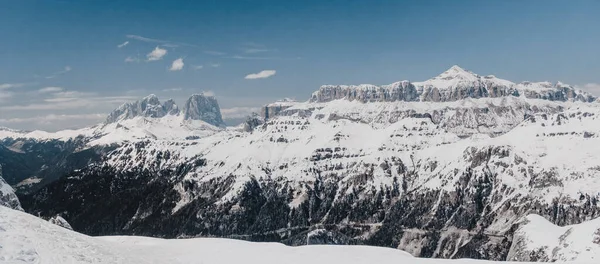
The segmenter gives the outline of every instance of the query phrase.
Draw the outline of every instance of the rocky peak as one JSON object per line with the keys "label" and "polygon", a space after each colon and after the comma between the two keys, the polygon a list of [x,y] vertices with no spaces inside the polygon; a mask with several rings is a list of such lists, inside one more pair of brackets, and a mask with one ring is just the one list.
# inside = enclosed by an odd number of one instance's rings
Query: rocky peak
{"label": "rocky peak", "polygon": [[165,112],[170,115],[176,115],[179,113],[179,109],[173,99],[169,99],[162,104],[162,106]]}
{"label": "rocky peak", "polygon": [[217,126],[223,126],[224,124],[221,114],[219,104],[214,96],[210,96],[203,94],[194,94],[187,100],[184,106],[183,112],[184,120],[201,120],[210,124]]}
{"label": "rocky peak", "polygon": [[157,95],[151,94],[133,103],[129,102],[125,103],[110,113],[105,123],[112,123],[140,116],[145,117],[159,118],[168,115],[177,115],[179,112],[179,108],[172,99],[167,100],[162,105]]}
{"label": "rocky peak", "polygon": [[454,65],[446,71],[439,75],[433,78],[435,80],[452,80],[457,79],[467,81],[471,81],[473,82],[478,80],[479,78],[478,74],[474,74],[474,73],[464,69],[457,65]]}

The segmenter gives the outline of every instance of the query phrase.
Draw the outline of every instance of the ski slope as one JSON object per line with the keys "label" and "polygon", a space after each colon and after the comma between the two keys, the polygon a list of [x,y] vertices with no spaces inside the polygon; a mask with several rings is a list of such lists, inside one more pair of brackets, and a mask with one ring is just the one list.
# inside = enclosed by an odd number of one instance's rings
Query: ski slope
{"label": "ski slope", "polygon": [[[0,263],[43,263],[47,264],[62,263],[190,263],[216,264],[249,263],[271,264],[338,263],[350,264],[369,263],[461,264],[466,263],[494,263],[490,261],[461,259],[457,260],[429,259],[418,259],[403,251],[394,249],[365,246],[338,246],[320,245],[296,247],[290,247],[277,243],[258,243],[227,239],[209,238],[178,239],[174,240],[140,237],[90,237],[58,226],[28,214],[0,206]],[[575,262],[579,263],[596,263],[594,262]]]}

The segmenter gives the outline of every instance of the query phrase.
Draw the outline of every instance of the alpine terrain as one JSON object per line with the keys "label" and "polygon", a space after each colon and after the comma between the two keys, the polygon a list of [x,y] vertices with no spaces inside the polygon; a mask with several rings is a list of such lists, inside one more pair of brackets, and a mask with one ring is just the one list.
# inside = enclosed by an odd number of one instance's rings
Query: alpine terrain
{"label": "alpine terrain", "polygon": [[[55,132],[0,130],[0,161],[6,182],[14,187],[26,212],[92,236],[129,235],[168,238],[215,237],[281,243],[292,246],[314,244],[370,245],[401,249],[416,257],[453,258],[524,261],[597,261],[600,253],[599,230],[600,204],[600,104],[597,97],[563,83],[535,82],[514,83],[491,75],[481,76],[455,65],[440,75],[422,82],[401,81],[387,85],[323,85],[305,102],[286,100],[269,104],[237,127],[225,127],[216,98],[203,94],[192,95],[180,109],[172,99],[162,102],[154,94],[115,109],[102,124],[81,129]],[[0,202],[19,208],[10,187],[0,182]],[[94,238],[93,242],[109,248],[134,238]],[[11,226],[20,223],[12,217],[31,217],[18,212],[0,209],[11,217],[0,224]],[[163,241],[142,238],[134,244],[149,246]],[[87,240],[91,238],[78,234],[74,239]],[[381,249],[381,253],[401,255]]]}

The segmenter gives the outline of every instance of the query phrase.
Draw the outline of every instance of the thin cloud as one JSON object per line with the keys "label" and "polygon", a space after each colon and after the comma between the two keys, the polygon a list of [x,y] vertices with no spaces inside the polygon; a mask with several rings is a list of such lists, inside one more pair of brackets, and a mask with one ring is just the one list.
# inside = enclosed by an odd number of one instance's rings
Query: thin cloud
{"label": "thin cloud", "polygon": [[183,69],[184,65],[183,58],[179,58],[173,61],[171,66],[169,70],[170,71],[179,71]]}
{"label": "thin cloud", "polygon": [[175,92],[184,90],[180,87],[176,87],[174,88],[170,88],[161,90],[164,92]]}
{"label": "thin cloud", "polygon": [[194,65],[191,67],[195,70],[199,70],[203,69],[203,66],[201,65]]}
{"label": "thin cloud", "polygon": [[600,96],[600,83],[587,83],[581,87],[581,89],[591,93],[592,94],[596,96]]}
{"label": "thin cloud", "polygon": [[138,57],[134,57],[128,56],[129,57],[125,58],[124,62],[129,63],[135,63],[140,62],[140,59]]}
{"label": "thin cloud", "polygon": [[0,84],[0,90],[4,90],[9,89],[21,87],[27,85],[24,83],[3,83],[5,84]]}
{"label": "thin cloud", "polygon": [[2,102],[6,99],[11,98],[13,95],[13,93],[5,91],[0,90],[0,102]]}
{"label": "thin cloud", "polygon": [[260,108],[258,107],[234,107],[230,108],[221,108],[221,113],[224,119],[234,119],[247,117],[249,115],[254,112],[259,112]]}
{"label": "thin cloud", "polygon": [[280,58],[274,57],[264,57],[248,56],[234,55],[227,58],[242,60],[275,60]]}
{"label": "thin cloud", "polygon": [[302,58],[300,57],[293,58],[287,57],[289,58],[283,57],[269,57],[253,56],[248,56],[236,55],[232,56],[226,57],[231,59],[246,60],[297,60]]}
{"label": "thin cloud", "polygon": [[208,50],[203,52],[206,53],[204,54],[219,56],[227,54],[225,52],[217,51]]}
{"label": "thin cloud", "polygon": [[165,49],[163,49],[157,46],[153,51],[147,54],[147,61],[155,61],[160,60],[167,54],[167,50]]}
{"label": "thin cloud", "polygon": [[250,74],[249,73],[246,77],[245,75],[245,79],[259,79],[268,78],[276,74],[276,70],[264,70],[258,73]]}
{"label": "thin cloud", "polygon": [[39,89],[38,92],[41,93],[51,93],[60,92],[64,90],[62,87],[44,87],[46,88]]}
{"label": "thin cloud", "polygon": [[173,42],[173,41],[157,39],[149,38],[137,35],[126,35],[127,38],[134,39],[140,41],[153,43],[157,43],[164,44],[163,46],[170,47],[187,46],[194,47],[198,47],[197,45],[181,42]]}
{"label": "thin cloud", "polygon": [[201,94],[208,97],[214,97],[216,95],[213,91],[207,90],[209,91],[202,91]]}
{"label": "thin cloud", "polygon": [[126,41],[121,44],[117,45],[118,48],[122,48],[128,45],[129,43],[129,41]]}
{"label": "thin cloud", "polygon": [[44,77],[47,79],[52,79],[56,77],[67,73],[71,71],[73,69],[69,66],[65,66],[64,70],[53,73],[51,75]]}
{"label": "thin cloud", "polygon": [[243,49],[244,53],[250,53],[248,54],[259,53],[271,51],[268,49],[252,48],[245,48]]}
{"label": "thin cloud", "polygon": [[106,114],[102,113],[98,113],[96,114],[65,114],[59,115],[53,114],[41,116],[28,117],[22,118],[16,118],[0,119],[0,123],[31,123],[29,122],[45,124],[54,121],[63,121],[77,119],[92,120],[96,120],[100,121],[106,118]]}
{"label": "thin cloud", "polygon": [[222,65],[218,63],[214,63],[209,65],[212,66],[210,67],[217,68],[221,66]]}

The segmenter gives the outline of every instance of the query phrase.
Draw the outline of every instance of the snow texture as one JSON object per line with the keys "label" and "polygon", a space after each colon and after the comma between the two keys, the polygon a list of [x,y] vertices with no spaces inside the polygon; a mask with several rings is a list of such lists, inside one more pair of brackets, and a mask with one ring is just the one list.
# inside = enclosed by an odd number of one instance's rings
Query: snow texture
{"label": "snow texture", "polygon": [[[114,237],[90,237],[52,224],[28,214],[0,206],[0,263],[42,263],[46,264],[81,263],[191,263],[218,264],[249,263],[273,264],[286,263],[292,264],[299,263],[343,263],[347,264],[360,263],[401,263],[430,264],[497,263],[492,261],[462,259],[458,260],[426,259],[418,259],[405,252],[396,249],[364,246],[352,246],[322,245],[291,247],[276,243],[257,243],[226,239],[208,238],[201,238],[168,240],[155,238],[118,236]],[[574,262],[578,263],[592,263],[590,262]]]}

